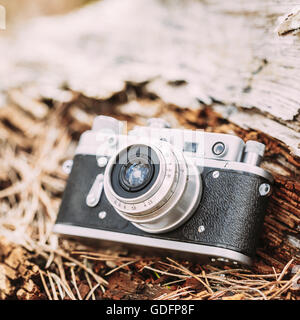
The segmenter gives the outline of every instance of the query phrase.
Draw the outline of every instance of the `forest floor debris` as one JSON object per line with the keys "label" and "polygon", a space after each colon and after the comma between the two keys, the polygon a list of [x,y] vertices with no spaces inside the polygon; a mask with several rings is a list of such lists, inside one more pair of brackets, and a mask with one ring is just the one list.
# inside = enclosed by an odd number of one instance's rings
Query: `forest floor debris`
{"label": "forest floor debris", "polygon": [[[237,300],[300,299],[298,279],[300,275],[300,270],[296,268],[300,263],[299,249],[291,239],[297,239],[299,232],[300,208],[300,184],[293,172],[293,167],[300,168],[299,159],[289,159],[285,149],[275,141],[265,135],[255,132],[247,132],[219,118],[217,114],[206,107],[197,111],[184,110],[172,105],[166,105],[157,97],[137,94],[143,90],[137,90],[133,102],[128,98],[127,91],[117,93],[107,100],[100,101],[84,97],[78,93],[70,92],[72,99],[66,103],[41,99],[37,101],[18,90],[9,94],[11,98],[6,107],[0,108],[0,299],[49,299],[53,300],[68,299],[74,300],[93,299],[212,299]],[[63,161],[72,158],[80,134],[91,127],[94,116],[101,114],[109,115],[128,121],[129,130],[135,124],[144,124],[151,108],[151,116],[163,117],[174,126],[184,126],[188,128],[200,128],[213,132],[235,133],[246,139],[254,137],[267,144],[267,158],[274,159],[272,152],[277,151],[275,156],[286,157],[290,170],[288,178],[276,173],[276,185],[266,219],[262,239],[254,265],[251,269],[232,269],[228,267],[216,267],[152,256],[150,252],[140,256],[127,252],[90,247],[80,242],[61,238],[52,232],[67,177],[62,168]],[[147,108],[147,112],[139,112],[139,108]],[[277,161],[277,166],[284,164]]]}

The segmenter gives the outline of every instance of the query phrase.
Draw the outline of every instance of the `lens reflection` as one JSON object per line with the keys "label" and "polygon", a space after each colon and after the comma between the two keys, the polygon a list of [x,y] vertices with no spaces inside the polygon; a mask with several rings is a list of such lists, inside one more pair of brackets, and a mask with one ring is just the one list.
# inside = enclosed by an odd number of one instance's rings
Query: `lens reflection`
{"label": "lens reflection", "polygon": [[138,187],[142,185],[146,182],[149,177],[150,173],[150,168],[149,164],[145,163],[130,163],[126,166],[125,170],[125,174],[124,176],[126,184],[130,187],[134,188]]}

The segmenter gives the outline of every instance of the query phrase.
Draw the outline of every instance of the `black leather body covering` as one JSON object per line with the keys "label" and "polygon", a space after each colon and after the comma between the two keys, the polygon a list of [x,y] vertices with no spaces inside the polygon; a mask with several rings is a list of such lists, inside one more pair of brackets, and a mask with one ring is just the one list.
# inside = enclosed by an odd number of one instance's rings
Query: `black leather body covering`
{"label": "black leather body covering", "polygon": [[[86,197],[98,174],[104,173],[104,169],[97,166],[96,156],[90,155],[75,155],[73,166],[67,184],[56,223],[110,231],[148,237],[151,247],[151,238],[179,241],[230,249],[251,257],[255,254],[255,248],[260,234],[266,208],[268,197],[262,197],[259,193],[259,186],[265,182],[270,183],[265,178],[249,173],[218,169],[220,173],[219,178],[213,178],[212,174],[217,168],[205,168],[202,174],[203,192],[199,207],[190,219],[184,224],[175,230],[164,234],[149,234],[138,229],[118,214],[109,203],[103,191],[100,201],[96,207],[91,208],[86,205]],[[106,219],[99,219],[98,215],[100,211],[107,211]],[[199,233],[198,227],[203,225],[206,231]]]}

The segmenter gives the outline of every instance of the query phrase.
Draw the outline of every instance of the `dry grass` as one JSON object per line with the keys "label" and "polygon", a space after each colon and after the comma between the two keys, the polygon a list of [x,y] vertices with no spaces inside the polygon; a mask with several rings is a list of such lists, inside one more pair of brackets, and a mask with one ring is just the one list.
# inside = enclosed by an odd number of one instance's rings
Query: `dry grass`
{"label": "dry grass", "polygon": [[[274,299],[296,299],[300,297],[296,284],[296,279],[300,273],[291,274],[292,260],[281,270],[269,269],[274,270],[266,274],[255,274],[252,270],[241,269],[219,268],[207,265],[192,264],[186,261],[175,261],[169,258],[162,260],[158,257],[141,257],[118,251],[105,251],[84,246],[80,243],[59,239],[52,231],[67,176],[62,170],[62,163],[67,159],[72,158],[79,134],[88,128],[95,112],[86,105],[76,106],[77,95],[73,94],[72,103],[64,104],[34,100],[24,96],[19,91],[18,100],[13,94],[7,107],[0,109],[0,235],[26,249],[25,257],[38,267],[38,273],[31,276],[36,291],[24,290],[28,293],[27,297],[32,299],[37,298],[54,300],[65,299],[156,299],[209,299],[237,299],[267,300]],[[16,287],[8,297],[16,298],[20,289]],[[114,113],[115,100],[105,101],[111,105],[111,112]],[[86,115],[77,119],[75,108]],[[43,112],[36,114],[37,103]]]}

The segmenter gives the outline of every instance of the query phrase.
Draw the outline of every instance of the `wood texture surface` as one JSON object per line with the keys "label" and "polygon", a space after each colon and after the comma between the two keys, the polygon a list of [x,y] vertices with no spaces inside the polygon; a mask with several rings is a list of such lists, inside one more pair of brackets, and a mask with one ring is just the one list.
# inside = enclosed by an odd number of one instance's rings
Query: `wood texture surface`
{"label": "wood texture surface", "polygon": [[[183,1],[157,0],[110,0],[93,4],[67,16],[41,19],[22,28],[17,36],[17,40],[4,44],[0,54],[4,56],[0,65],[0,72],[11,75],[1,80],[0,90],[24,84],[38,86],[38,91],[41,95],[58,97],[60,88],[65,86],[91,97],[106,98],[123,89],[125,82],[130,81],[137,83],[148,81],[149,90],[161,97],[167,102],[190,108],[217,101],[263,115],[265,119],[252,117],[250,126],[259,126],[268,133],[275,127],[271,135],[285,143],[293,154],[300,156],[299,141],[300,62],[299,11],[293,1],[217,1],[187,0]],[[172,84],[182,80],[186,84],[182,90],[173,89]],[[238,125],[244,121],[236,118]]]}

